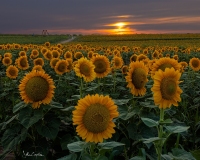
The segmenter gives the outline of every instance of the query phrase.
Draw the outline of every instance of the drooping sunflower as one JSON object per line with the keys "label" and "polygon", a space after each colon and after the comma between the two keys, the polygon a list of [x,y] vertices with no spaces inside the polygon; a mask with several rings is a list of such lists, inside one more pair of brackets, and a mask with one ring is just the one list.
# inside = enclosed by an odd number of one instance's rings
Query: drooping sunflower
{"label": "drooping sunflower", "polygon": [[89,60],[88,59],[83,57],[83,58],[78,59],[77,63],[74,67],[74,70],[77,76],[84,79],[84,81],[89,82],[93,81],[96,77],[96,74],[94,70],[95,69],[95,65]]}
{"label": "drooping sunflower", "polygon": [[55,72],[60,75],[64,74],[64,73],[69,71],[68,68],[69,64],[67,60],[64,60],[60,59],[56,64],[54,68]]}
{"label": "drooping sunflower", "polygon": [[115,105],[113,100],[108,96],[105,96],[96,94],[94,95],[88,95],[83,98],[79,100],[75,110],[73,112],[73,116],[72,121],[73,119],[73,125],[77,125],[76,130],[77,134],[84,140],[87,142],[94,142],[96,143],[101,142],[105,139],[111,138],[113,133],[115,133],[114,129],[115,125],[113,121],[113,118],[115,118],[119,116],[119,114],[117,110],[117,106]]}
{"label": "drooping sunflower", "polygon": [[120,69],[123,65],[124,64],[123,60],[121,56],[114,56],[111,62],[112,63],[112,67],[115,69]]}
{"label": "drooping sunflower", "polygon": [[192,58],[191,58],[189,62],[189,66],[195,71],[199,71],[200,69],[200,62],[199,58],[194,58],[196,57]]}
{"label": "drooping sunflower", "polygon": [[54,88],[55,88],[53,79],[47,74],[45,72],[33,70],[34,71],[30,72],[24,76],[20,83],[19,88],[20,94],[23,101],[28,104],[28,103],[32,103],[32,108],[37,109],[35,108],[39,108],[41,104],[49,104],[51,101],[54,95]]}
{"label": "drooping sunflower", "polygon": [[19,70],[18,69],[16,66],[11,65],[7,67],[9,68],[6,69],[6,73],[7,77],[12,78],[10,79],[15,79],[18,75]]}
{"label": "drooping sunflower", "polygon": [[131,93],[136,96],[142,96],[146,93],[146,89],[145,86],[148,80],[147,77],[148,73],[148,69],[144,64],[142,61],[137,61],[135,62],[131,62],[129,65],[129,69],[127,73],[127,76],[125,77],[126,79],[127,84],[128,82],[127,88],[128,86],[131,90]]}
{"label": "drooping sunflower", "polygon": [[151,89],[152,93],[153,91],[153,96],[155,105],[159,105],[159,108],[164,108],[162,109],[170,108],[173,103],[174,106],[178,106],[178,102],[182,101],[181,100],[180,95],[182,92],[181,88],[179,86],[180,81],[179,81],[181,74],[177,69],[176,71],[173,67],[171,68],[166,68],[165,71],[160,70],[154,74],[154,83],[152,88]]}
{"label": "drooping sunflower", "polygon": [[36,58],[35,60],[34,58],[33,64],[34,62],[34,66],[39,65],[43,66],[44,65],[44,61],[43,58]]}
{"label": "drooping sunflower", "polygon": [[161,58],[155,61],[155,63],[153,63],[151,72],[151,78],[152,76],[152,79],[155,74],[155,72],[159,70],[160,68],[163,72],[166,68],[174,68],[176,70],[180,70],[181,66],[178,62],[178,61],[172,58],[166,57],[162,57],[164,58]]}
{"label": "drooping sunflower", "polygon": [[29,68],[29,64],[28,61],[27,56],[22,56],[18,58],[17,58],[15,62],[18,68],[23,69],[21,70],[25,70]]}
{"label": "drooping sunflower", "polygon": [[2,60],[2,62],[4,66],[8,66],[12,64],[12,59],[9,57],[4,57]]}
{"label": "drooping sunflower", "polygon": [[96,72],[96,76],[97,78],[101,78],[105,77],[110,73],[111,69],[109,59],[104,55],[98,55],[94,57],[91,59],[92,63],[96,66],[95,67],[94,71]]}

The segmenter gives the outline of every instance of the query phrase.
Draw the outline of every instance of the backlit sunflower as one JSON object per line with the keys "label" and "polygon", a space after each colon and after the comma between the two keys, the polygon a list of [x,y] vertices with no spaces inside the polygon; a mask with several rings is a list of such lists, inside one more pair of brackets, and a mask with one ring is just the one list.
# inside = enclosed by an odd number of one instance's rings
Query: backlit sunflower
{"label": "backlit sunflower", "polygon": [[2,62],[4,66],[8,66],[12,64],[12,59],[9,57],[4,57],[2,60]]}
{"label": "backlit sunflower", "polygon": [[54,68],[55,72],[60,75],[64,74],[65,72],[69,72],[68,67],[69,64],[67,60],[62,60],[60,59],[56,64]]}
{"label": "backlit sunflower", "polygon": [[6,76],[12,79],[15,79],[18,75],[19,70],[18,69],[16,66],[11,65],[7,67],[9,68],[6,69]]}
{"label": "backlit sunflower", "polygon": [[39,65],[43,66],[44,65],[44,61],[43,58],[36,58],[35,60],[34,58],[33,64],[34,62],[34,66]]}
{"label": "backlit sunflower", "polygon": [[84,81],[89,82],[93,81],[96,77],[96,74],[94,70],[95,69],[95,65],[90,61],[86,58],[82,57],[84,58],[80,58],[77,62],[77,63],[74,68],[74,70],[77,76],[84,79]]}
{"label": "backlit sunflower", "polygon": [[155,63],[153,63],[151,72],[152,79],[156,71],[158,71],[160,68],[163,72],[166,68],[174,68],[176,70],[180,70],[181,66],[178,62],[178,61],[172,58],[166,57],[162,57],[164,58],[161,58],[155,61]]}
{"label": "backlit sunflower", "polygon": [[112,63],[112,67],[115,69],[120,69],[124,63],[122,57],[120,56],[114,56],[111,63]]}
{"label": "backlit sunflower", "polygon": [[128,86],[131,90],[131,93],[136,96],[142,96],[146,93],[146,89],[145,86],[148,80],[147,77],[148,73],[148,69],[144,64],[142,61],[137,61],[135,62],[131,62],[129,65],[129,69],[127,73],[127,76],[125,77],[126,79],[127,84],[128,82],[127,88]]}
{"label": "backlit sunflower", "polygon": [[77,125],[76,130],[77,134],[84,140],[87,142],[94,142],[96,143],[101,142],[105,139],[111,138],[113,133],[115,133],[114,129],[115,125],[113,121],[112,120],[117,117],[119,116],[119,114],[117,110],[117,106],[115,105],[113,100],[108,96],[106,96],[95,94],[97,95],[88,95],[82,99],[79,100],[77,106],[74,107],[76,108],[73,112],[73,116],[72,121],[73,119],[73,125]]}
{"label": "backlit sunflower", "polygon": [[164,108],[162,109],[170,108],[173,103],[174,106],[178,106],[178,103],[176,103],[181,101],[180,95],[182,92],[182,91],[179,86],[180,81],[179,81],[181,74],[177,69],[176,71],[173,67],[171,68],[166,68],[165,71],[160,70],[154,74],[154,83],[152,88],[151,89],[152,93],[153,91],[153,96],[155,105],[159,105],[159,108]]}
{"label": "backlit sunflower", "polygon": [[24,76],[24,77],[21,81],[19,87],[19,89],[21,97],[25,103],[32,103],[32,108],[37,109],[35,108],[39,108],[41,104],[49,104],[51,101],[53,97],[54,93],[54,88],[55,88],[53,80],[49,75],[44,72],[35,70],[31,72],[30,72]]}
{"label": "backlit sunflower", "polygon": [[47,47],[50,47],[50,42],[45,42],[45,44],[43,44]]}
{"label": "backlit sunflower", "polygon": [[18,58],[17,58],[15,62],[18,68],[23,69],[21,70],[25,70],[29,68],[29,64],[28,61],[27,56],[22,56]]}
{"label": "backlit sunflower", "polygon": [[189,62],[189,66],[195,71],[199,71],[200,69],[200,62],[199,58],[194,58],[196,57],[192,58],[191,58]]}
{"label": "backlit sunflower", "polygon": [[94,57],[91,59],[91,60],[94,65],[95,65],[95,69],[94,70],[96,73],[96,77],[98,78],[102,78],[107,76],[110,72],[111,71],[109,59],[105,56],[103,55],[98,55]]}

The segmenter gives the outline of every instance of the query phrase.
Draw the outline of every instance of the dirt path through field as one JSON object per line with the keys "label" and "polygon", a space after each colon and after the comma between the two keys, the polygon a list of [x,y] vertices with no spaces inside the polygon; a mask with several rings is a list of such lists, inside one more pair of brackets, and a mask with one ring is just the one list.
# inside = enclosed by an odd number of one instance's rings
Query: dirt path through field
{"label": "dirt path through field", "polygon": [[71,38],[67,40],[64,40],[58,43],[63,44],[64,44],[72,41],[76,38],[74,37]]}

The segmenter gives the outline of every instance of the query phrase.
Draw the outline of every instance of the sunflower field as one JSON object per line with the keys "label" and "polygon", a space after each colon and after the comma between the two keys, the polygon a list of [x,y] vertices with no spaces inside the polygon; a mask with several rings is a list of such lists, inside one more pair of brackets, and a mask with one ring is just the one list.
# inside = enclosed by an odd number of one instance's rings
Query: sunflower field
{"label": "sunflower field", "polygon": [[200,160],[200,154],[200,58],[200,34],[195,34],[178,35],[128,35],[104,36],[98,35],[84,36],[80,35],[76,37],[74,41],[65,44],[46,42],[41,44],[27,43],[8,43],[0,44],[0,159],[7,159],[12,156],[13,159],[70,160],[147,160]]}

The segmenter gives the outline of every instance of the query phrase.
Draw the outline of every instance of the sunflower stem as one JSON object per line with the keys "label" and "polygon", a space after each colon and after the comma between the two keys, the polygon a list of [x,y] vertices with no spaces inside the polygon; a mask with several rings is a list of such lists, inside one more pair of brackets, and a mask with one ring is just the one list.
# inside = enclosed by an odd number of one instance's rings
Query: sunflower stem
{"label": "sunflower stem", "polygon": [[80,78],[80,84],[81,82],[80,89],[80,98],[83,98],[83,92],[82,94],[83,88],[83,80],[84,79]]}
{"label": "sunflower stem", "polygon": [[[156,149],[158,156],[158,160],[161,160],[161,157],[163,145],[164,144],[162,139],[163,137],[163,124],[160,124],[158,130],[158,136],[160,139],[157,145],[156,144]],[[160,110],[160,122],[163,122],[164,120],[164,110],[162,107]]]}
{"label": "sunflower stem", "polygon": [[113,92],[115,93],[116,79],[116,73],[114,68],[113,75],[113,83],[114,87],[113,88]]}

